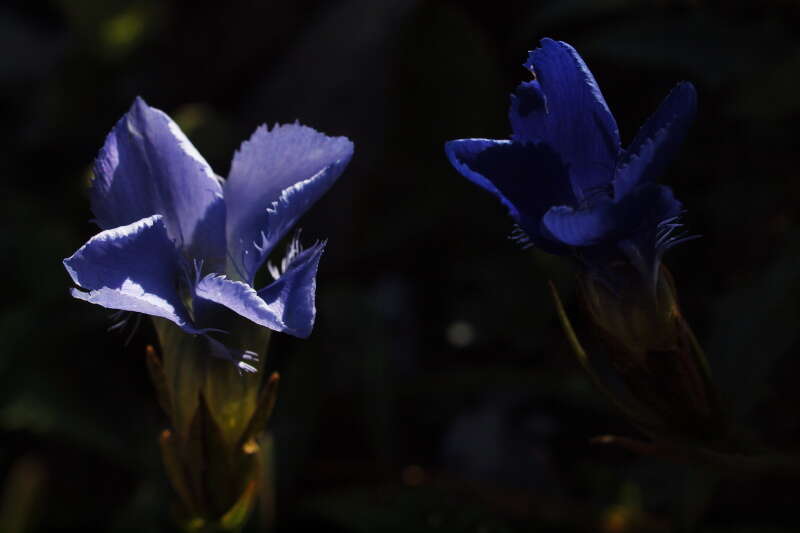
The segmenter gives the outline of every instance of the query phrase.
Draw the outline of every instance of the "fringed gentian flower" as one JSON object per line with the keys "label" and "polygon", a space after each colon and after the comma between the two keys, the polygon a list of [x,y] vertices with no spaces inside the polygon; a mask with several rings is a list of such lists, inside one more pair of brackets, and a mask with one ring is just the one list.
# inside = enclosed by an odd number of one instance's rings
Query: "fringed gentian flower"
{"label": "fringed gentian flower", "polygon": [[[463,139],[446,143],[447,158],[462,175],[497,196],[508,209],[518,227],[512,237],[551,253],[578,257],[584,267],[579,277],[584,307],[606,341],[610,357],[636,401],[635,423],[653,433],[707,441],[719,438],[724,423],[705,359],[681,314],[670,275],[660,263],[664,251],[690,237],[675,235],[682,206],[669,188],[654,182],[679,149],[696,112],[696,92],[688,81],[676,85],[626,148],[622,149],[617,125],[590,71],[577,52],[565,42],[543,39],[540,47],[531,52],[525,66],[535,78],[520,84],[511,98],[509,116],[513,133],[509,140]],[[584,368],[591,369],[561,307],[562,320]]]}
{"label": "fringed gentian flower", "polygon": [[255,289],[256,273],[304,212],[334,183],[351,159],[354,145],[344,137],[331,138],[298,123],[258,129],[234,156],[227,180],[217,176],[169,116],[138,99],[111,131],[96,160],[90,194],[95,220],[102,230],[63,263],[78,288],[71,289],[74,297],[119,311],[151,315],[159,339],[161,358],[151,346],[146,351],[148,368],[159,401],[172,426],[161,434],[160,443],[165,470],[180,501],[175,518],[189,531],[239,531],[255,505],[259,492],[270,491],[268,465],[262,450],[263,432],[276,398],[278,374],[267,377],[264,364],[254,364],[266,352],[271,330],[307,338],[315,320],[315,278],[324,243],[302,250],[296,234],[279,266],[267,265],[275,281]]}
{"label": "fringed gentian flower", "polygon": [[270,265],[274,281],[259,290],[253,286],[256,274],[276,246],[305,211],[330,188],[347,165],[353,153],[353,144],[345,137],[328,137],[299,123],[259,128],[234,156],[228,180],[218,177],[169,116],[138,99],[111,131],[95,162],[91,196],[92,212],[101,231],[63,263],[77,287],[71,290],[74,297],[112,309],[141,313],[171,321],[187,333],[207,338],[209,354],[230,359],[245,371],[254,371],[252,351],[232,347],[225,339],[226,326],[218,322],[232,312],[260,326],[302,337],[310,335],[315,317],[315,277],[324,242],[302,250],[295,237],[279,269]]}
{"label": "fringed gentian flower", "polygon": [[686,82],[678,84],[640,130],[627,149],[622,149],[617,125],[593,76],[577,52],[567,43],[543,38],[540,47],[531,52],[524,66],[534,74],[535,79],[521,83],[512,96],[509,116],[513,132],[510,140],[463,139],[446,143],[446,153],[453,166],[465,177],[497,196],[509,210],[518,227],[515,237],[554,254],[575,254],[600,276],[608,275],[601,266],[618,259],[620,253],[649,280],[655,281],[661,256],[669,248],[682,240],[674,235],[681,206],[668,187],[654,183],[683,140],[695,113],[696,95],[693,86]]}

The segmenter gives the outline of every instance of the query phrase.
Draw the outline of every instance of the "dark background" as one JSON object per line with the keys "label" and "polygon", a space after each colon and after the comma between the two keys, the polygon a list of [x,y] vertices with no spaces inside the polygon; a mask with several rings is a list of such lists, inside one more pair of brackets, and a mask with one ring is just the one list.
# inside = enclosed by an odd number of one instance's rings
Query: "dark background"
{"label": "dark background", "polygon": [[219,174],[226,175],[233,151],[260,124],[298,120],[329,134],[351,137],[356,156],[339,182],[302,221],[306,241],[330,239],[318,276],[318,321],[310,341],[276,336],[267,363],[284,376],[272,429],[276,445],[277,528],[286,532],[312,525],[317,531],[702,531],[793,531],[796,483],[721,479],[695,468],[668,465],[588,444],[589,437],[607,432],[637,435],[594,391],[576,365],[555,319],[545,282],[556,280],[581,332],[587,331],[573,297],[574,273],[568,260],[520,249],[508,239],[512,223],[500,204],[452,170],[442,152],[445,140],[467,137],[507,138],[507,96],[528,74],[520,65],[542,36],[573,43],[594,72],[627,142],[677,80],[691,79],[699,91],[699,115],[682,152],[663,179],[685,204],[688,231],[704,236],[667,254],[687,316],[711,355],[716,377],[737,415],[773,447],[790,451],[798,446],[800,279],[798,136],[800,65],[800,4],[792,0],[750,2],[591,0],[462,2],[426,0],[365,0],[219,3],[97,0],[15,1],[0,6],[0,171],[3,181],[0,273],[4,279],[0,335],[0,521],[7,531],[95,530],[167,531],[171,495],[162,474],[156,437],[165,424],[147,377],[142,352],[156,337],[147,320],[125,347],[125,334],[108,333],[108,310],[73,300],[61,261],[95,233],[86,194],[90,165],[107,132],[138,95],[172,115]]}

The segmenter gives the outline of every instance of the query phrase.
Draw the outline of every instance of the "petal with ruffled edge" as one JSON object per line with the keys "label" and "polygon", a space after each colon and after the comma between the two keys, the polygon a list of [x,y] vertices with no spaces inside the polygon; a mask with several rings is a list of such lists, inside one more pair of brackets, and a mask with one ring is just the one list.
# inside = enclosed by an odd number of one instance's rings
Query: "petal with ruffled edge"
{"label": "petal with ruffled edge", "polygon": [[162,215],[169,236],[196,258],[205,260],[208,265],[217,264],[225,258],[224,223],[225,217],[220,180],[175,123],[162,111],[149,106],[138,96],[131,108],[112,129],[99,153],[94,166],[95,176],[91,190],[91,205],[98,224],[103,230],[122,226],[155,214]]}
{"label": "petal with ruffled edge", "polygon": [[[223,275],[209,275],[202,279],[195,288],[195,305],[218,304],[227,308],[259,325],[300,337],[307,337],[310,333],[313,325],[315,313],[314,299],[316,270],[325,244],[320,243],[306,250],[295,257],[284,274],[270,285],[258,292],[246,283],[229,279]],[[205,316],[212,314],[206,311]]]}
{"label": "petal with ruffled edge", "polygon": [[521,143],[504,140],[476,139],[461,139],[447,142],[444,149],[452,165],[465,177],[498,197],[535,245],[551,253],[567,253],[559,244],[545,239],[540,232],[541,217],[552,205],[569,204],[575,201],[564,166],[556,155],[543,143]]}
{"label": "petal with ruffled edge", "polygon": [[191,334],[199,332],[190,324],[189,317],[177,291],[177,284],[180,271],[177,253],[167,233],[162,217],[155,215],[121,227],[103,231],[93,237],[69,258],[64,259],[63,263],[74,283],[87,291],[73,288],[72,296],[108,308],[142,313],[169,319]]}
{"label": "petal with ruffled edge", "polygon": [[618,127],[591,72],[575,49],[566,43],[545,38],[541,42],[541,47],[533,50],[524,66],[535,73],[536,81],[522,83],[513,95],[509,114],[513,130],[513,139],[521,141],[545,141],[569,166],[570,176],[579,198],[584,191],[607,185],[612,181],[615,164],[620,148]]}
{"label": "petal with ruffled edge", "polygon": [[614,184],[614,194],[617,199],[624,197],[639,184],[655,181],[664,170],[665,166],[673,159],[684,140],[696,113],[697,97],[694,86],[688,82],[682,82],[675,87],[662,102],[656,111],[640,129],[617,168]]}
{"label": "petal with ruffled edge", "polygon": [[227,270],[250,283],[272,249],[304,212],[320,198],[338,178],[352,157],[353,143],[345,137],[329,137],[311,128],[296,123],[276,126],[271,131],[265,126],[259,127],[250,139],[244,142],[234,157],[229,178],[224,186],[227,209],[227,231],[229,259],[234,265]]}
{"label": "petal with ruffled edge", "polygon": [[271,284],[257,292],[266,302],[283,302],[283,314],[282,319],[286,327],[285,332],[301,338],[306,338],[310,335],[314,325],[316,310],[315,304],[316,276],[320,259],[324,251],[325,241],[318,243],[303,251],[293,258],[281,276]]}
{"label": "petal with ruffled edge", "polygon": [[674,197],[669,187],[652,184],[646,184],[638,188],[619,202],[615,202],[610,198],[604,198],[585,208],[577,209],[567,206],[556,206],[547,211],[543,219],[544,226],[555,239],[571,246],[591,246],[613,240],[626,239],[641,240],[641,237],[655,235],[658,227],[663,221],[676,216],[680,213],[681,205]]}

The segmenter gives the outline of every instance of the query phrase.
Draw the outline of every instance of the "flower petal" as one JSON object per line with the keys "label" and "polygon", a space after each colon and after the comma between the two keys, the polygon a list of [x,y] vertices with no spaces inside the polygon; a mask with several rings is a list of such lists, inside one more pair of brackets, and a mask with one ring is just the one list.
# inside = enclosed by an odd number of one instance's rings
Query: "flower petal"
{"label": "flower petal", "polygon": [[119,227],[155,214],[162,215],[169,236],[196,258],[203,258],[208,262],[224,260],[224,207],[221,183],[209,166],[173,121],[163,112],[147,105],[141,98],[137,98],[131,108],[118,122],[107,137],[94,165],[95,176],[91,190],[91,203],[98,225],[104,229]]}
{"label": "flower petal", "polygon": [[485,176],[481,172],[489,172],[484,167],[479,170],[472,169],[477,166],[478,157],[485,151],[495,146],[507,145],[510,141],[502,140],[480,139],[473,138],[449,141],[445,143],[445,152],[450,162],[457,171],[469,180],[493,194],[507,207],[512,218],[519,223],[520,213],[516,206]]}
{"label": "flower petal", "polygon": [[221,305],[258,324],[276,331],[284,332],[301,337],[306,337],[310,334],[314,319],[315,311],[314,303],[315,275],[324,244],[318,244],[295,257],[286,273],[270,285],[258,292],[246,283],[229,279],[223,275],[209,275],[202,279],[195,288],[196,305],[206,306],[205,315],[210,315],[207,311],[209,302]]}
{"label": "flower petal", "polygon": [[552,235],[559,241],[571,246],[588,246],[596,244],[605,240],[616,234],[618,227],[617,206],[609,199],[584,208],[578,209],[565,205],[553,207],[546,212],[543,219],[543,224]]}
{"label": "flower petal", "polygon": [[631,239],[638,240],[655,234],[660,223],[679,214],[682,205],[674,197],[669,187],[652,184],[646,184],[638,188],[619,202],[615,202],[610,198],[603,199],[586,208],[577,209],[567,206],[552,207],[544,216],[543,223],[547,230],[559,241],[571,246],[590,246],[613,240]]}
{"label": "flower petal", "polygon": [[575,201],[564,167],[559,158],[543,143],[521,143],[503,140],[475,139],[460,139],[446,143],[445,150],[451,163],[466,178],[494,194],[508,207],[511,216],[525,231],[535,245],[553,253],[560,253],[557,244],[545,240],[540,231],[541,216],[553,205],[569,204]]}
{"label": "flower petal", "polygon": [[214,326],[205,322],[214,314],[208,310],[213,308],[209,304],[219,304],[256,323],[276,331],[282,331],[285,327],[280,318],[281,309],[270,305],[262,299],[252,287],[246,283],[230,279],[222,274],[212,274],[201,279],[195,287],[195,308],[202,307],[202,312],[197,311],[206,318],[202,325],[206,327]]}
{"label": "flower petal", "polygon": [[512,127],[512,139],[522,142],[542,141],[548,133],[545,126],[548,111],[546,99],[537,80],[520,83],[510,97],[509,120]]}
{"label": "flower petal", "polygon": [[272,249],[304,212],[324,194],[336,180],[347,165],[353,153],[353,143],[345,137],[329,137],[311,128],[295,123],[273,127],[271,131],[265,126],[259,127],[250,139],[244,143],[234,157],[230,174],[225,186],[226,203],[228,207],[227,232],[229,253],[237,274],[250,283]]}
{"label": "flower petal", "polygon": [[584,191],[609,184],[612,180],[615,164],[620,148],[618,127],[592,74],[578,53],[567,43],[550,39],[542,39],[540,48],[533,50],[524,66],[535,73],[536,81],[521,84],[512,98],[510,119],[514,132],[513,139],[523,141],[545,141],[569,166],[571,179],[579,196]]}
{"label": "flower petal", "polygon": [[290,263],[284,274],[271,284],[257,292],[266,302],[283,302],[283,312],[282,319],[287,328],[282,331],[301,338],[307,338],[311,333],[314,324],[316,311],[315,303],[316,277],[319,262],[325,247],[325,242],[320,242],[298,254]]}
{"label": "flower petal", "polygon": [[675,87],[662,102],[656,111],[641,128],[632,142],[624,157],[618,166],[614,183],[614,194],[617,199],[624,197],[639,184],[655,181],[664,170],[665,166],[672,160],[682,143],[695,116],[697,104],[697,96],[694,86],[688,82],[682,82]]}
{"label": "flower petal", "polygon": [[93,237],[74,254],[63,262],[73,282],[89,292],[73,288],[72,295],[77,298],[109,308],[143,313],[169,319],[188,332],[197,332],[190,323],[188,315],[176,288],[179,272],[178,257],[173,243],[167,234],[163,219],[160,215],[154,215],[125,226],[103,231]]}

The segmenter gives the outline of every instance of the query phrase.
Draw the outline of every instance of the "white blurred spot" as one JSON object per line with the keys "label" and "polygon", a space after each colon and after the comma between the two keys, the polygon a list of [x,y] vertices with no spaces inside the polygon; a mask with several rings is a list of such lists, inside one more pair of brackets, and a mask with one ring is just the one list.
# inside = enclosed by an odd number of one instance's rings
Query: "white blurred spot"
{"label": "white blurred spot", "polygon": [[474,342],[476,335],[475,328],[468,322],[461,320],[452,322],[446,329],[446,337],[449,343],[455,347],[460,348],[465,348]]}

